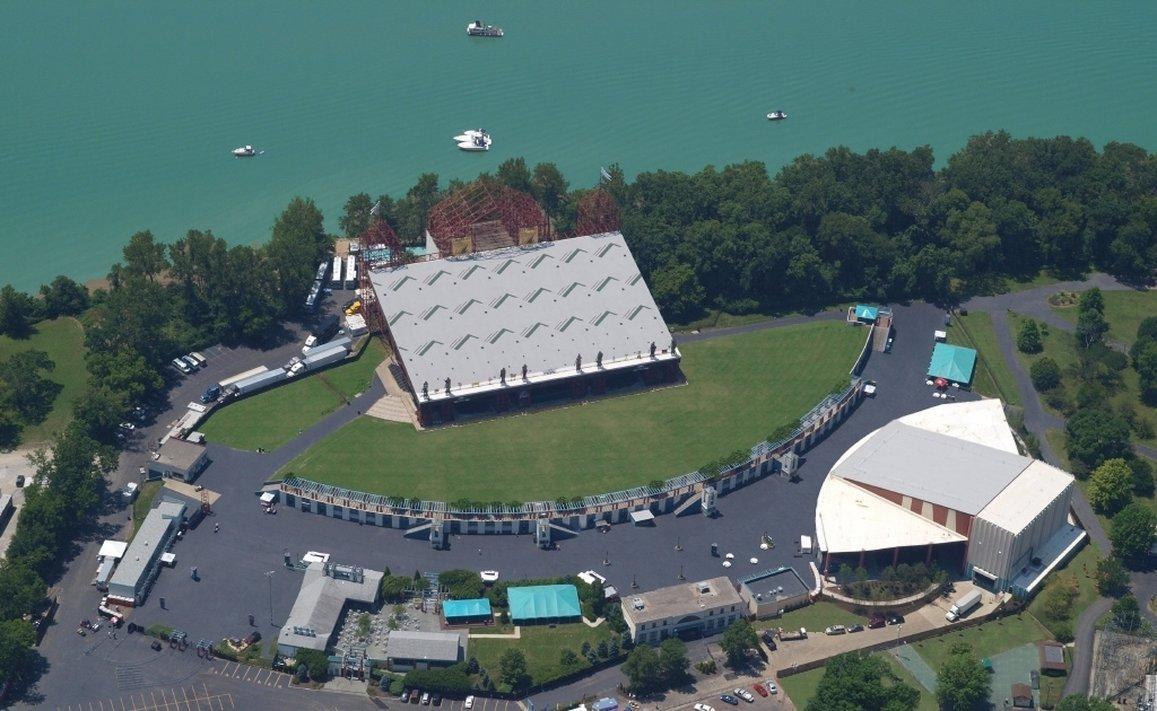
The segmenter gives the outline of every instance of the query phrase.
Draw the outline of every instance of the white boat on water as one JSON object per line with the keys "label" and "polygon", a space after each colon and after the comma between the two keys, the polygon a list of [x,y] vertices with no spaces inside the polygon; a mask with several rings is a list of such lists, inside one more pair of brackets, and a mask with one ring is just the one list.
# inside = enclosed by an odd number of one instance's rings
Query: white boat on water
{"label": "white boat on water", "polygon": [[504,33],[500,27],[485,24],[480,20],[475,20],[466,26],[466,31],[469,36],[488,37],[502,37]]}
{"label": "white boat on water", "polygon": [[481,152],[490,150],[492,141],[489,135],[475,136],[471,140],[458,142],[458,149],[469,152]]}
{"label": "white boat on water", "polygon": [[485,129],[471,129],[465,131],[461,134],[454,137],[452,140],[457,143],[472,141],[476,138],[481,137],[487,137],[489,135]]}
{"label": "white boat on water", "polygon": [[232,150],[232,154],[236,157],[252,157],[257,155],[257,151],[252,145],[244,145],[246,146],[239,147]]}
{"label": "white boat on water", "polygon": [[775,121],[784,120],[788,118],[788,114],[785,112],[780,110],[769,112],[766,116],[768,120]]}

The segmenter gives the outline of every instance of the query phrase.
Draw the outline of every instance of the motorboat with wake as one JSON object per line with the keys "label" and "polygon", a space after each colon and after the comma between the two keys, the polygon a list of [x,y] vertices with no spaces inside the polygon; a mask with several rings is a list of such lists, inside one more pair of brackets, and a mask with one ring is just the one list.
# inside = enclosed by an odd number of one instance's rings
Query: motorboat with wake
{"label": "motorboat with wake", "polygon": [[232,154],[236,157],[240,158],[245,157],[254,157],[259,153],[252,145],[244,145],[246,146],[239,147],[232,150]]}
{"label": "motorboat with wake", "polygon": [[469,36],[484,37],[490,37],[499,38],[505,34],[502,29],[491,25],[486,25],[480,20],[475,20],[466,26],[466,31]]}
{"label": "motorboat with wake", "polygon": [[472,129],[464,131],[462,134],[455,136],[452,140],[456,143],[467,142],[472,141],[476,138],[481,137],[488,137],[488,133],[485,129],[479,128],[481,129]]}
{"label": "motorboat with wake", "polygon": [[769,113],[766,116],[767,120],[776,121],[784,120],[788,118],[788,114],[781,110],[777,110]]}
{"label": "motorboat with wake", "polygon": [[474,136],[470,140],[458,142],[458,149],[469,152],[481,152],[490,150],[492,140],[489,135],[483,134],[483,135]]}

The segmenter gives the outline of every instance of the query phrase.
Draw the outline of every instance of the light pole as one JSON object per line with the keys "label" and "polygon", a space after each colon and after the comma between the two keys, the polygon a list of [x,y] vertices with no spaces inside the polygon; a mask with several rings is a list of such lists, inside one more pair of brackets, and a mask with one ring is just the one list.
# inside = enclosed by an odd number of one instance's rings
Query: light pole
{"label": "light pole", "polygon": [[269,595],[269,620],[272,627],[274,625],[273,614],[272,582],[275,571],[271,570],[264,574],[268,581]]}

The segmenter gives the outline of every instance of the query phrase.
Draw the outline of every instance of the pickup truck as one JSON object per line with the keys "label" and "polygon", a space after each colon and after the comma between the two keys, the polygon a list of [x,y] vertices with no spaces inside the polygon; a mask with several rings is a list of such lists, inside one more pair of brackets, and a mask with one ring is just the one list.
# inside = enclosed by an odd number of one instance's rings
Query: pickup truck
{"label": "pickup truck", "polygon": [[797,630],[784,630],[780,632],[780,641],[790,641],[807,639],[807,631],[804,627]]}

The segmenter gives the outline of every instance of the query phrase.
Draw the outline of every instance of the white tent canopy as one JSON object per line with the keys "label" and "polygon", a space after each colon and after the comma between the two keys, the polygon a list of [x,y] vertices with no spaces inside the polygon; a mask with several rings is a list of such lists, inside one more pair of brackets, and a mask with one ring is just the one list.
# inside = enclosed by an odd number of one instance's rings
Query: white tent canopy
{"label": "white tent canopy", "polygon": [[111,540],[104,540],[98,554],[99,557],[106,558],[112,558],[118,560],[123,557],[128,546],[127,542]]}
{"label": "white tent canopy", "polygon": [[655,517],[653,513],[648,509],[642,509],[644,510],[630,511],[630,517],[633,524],[638,525],[653,521]]}

